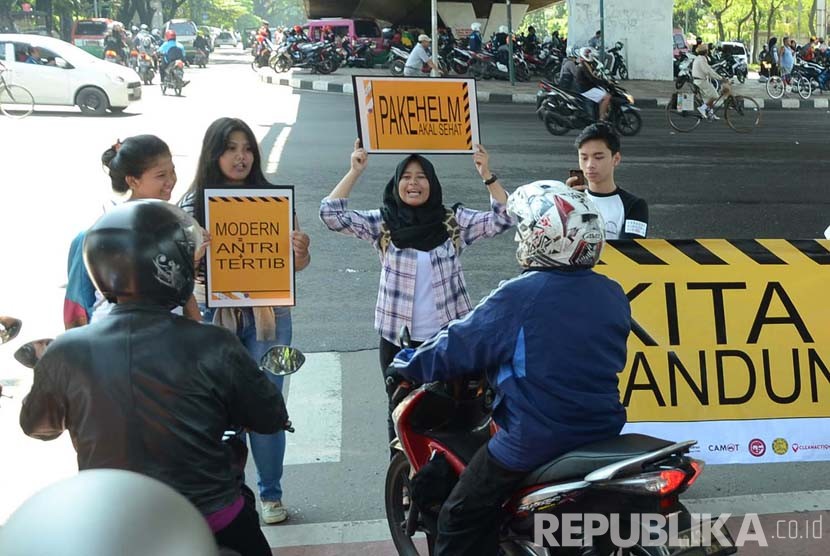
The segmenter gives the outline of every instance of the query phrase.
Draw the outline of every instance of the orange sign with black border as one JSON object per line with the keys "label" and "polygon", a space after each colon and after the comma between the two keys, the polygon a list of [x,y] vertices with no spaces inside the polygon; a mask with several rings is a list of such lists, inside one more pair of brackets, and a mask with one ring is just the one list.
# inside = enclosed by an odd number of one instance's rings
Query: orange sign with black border
{"label": "orange sign with black border", "polygon": [[370,153],[400,153],[466,154],[474,152],[474,145],[480,143],[476,83],[474,79],[464,78],[408,78],[353,76],[353,83],[358,135],[364,148]]}
{"label": "orange sign with black border", "polygon": [[293,229],[293,186],[260,188],[205,188],[205,224],[212,237],[207,256],[207,305],[211,307],[295,306],[295,288],[293,251],[290,236]]}

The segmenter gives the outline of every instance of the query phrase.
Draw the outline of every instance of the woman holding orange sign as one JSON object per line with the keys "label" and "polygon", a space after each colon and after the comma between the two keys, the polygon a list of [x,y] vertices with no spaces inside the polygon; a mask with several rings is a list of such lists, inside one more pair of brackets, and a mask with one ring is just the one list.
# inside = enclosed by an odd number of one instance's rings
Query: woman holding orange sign
{"label": "woman holding orange sign", "polygon": [[[205,222],[204,191],[206,186],[224,187],[269,186],[262,170],[260,153],[253,131],[244,121],[233,118],[220,118],[212,123],[206,131],[194,181],[180,203],[181,208],[193,215],[203,227]],[[197,274],[196,296],[203,311],[203,320],[232,329],[254,359],[258,361],[269,348],[275,345],[290,345],[292,338],[291,310],[287,307],[250,307],[214,310],[205,308],[204,262]],[[289,514],[283,505],[281,481],[286,442],[284,431],[269,435],[250,433],[251,452],[257,468],[261,504],[261,518],[268,524],[283,522]],[[291,239],[296,271],[302,271],[310,262],[308,235],[300,231],[296,216]],[[268,373],[268,378],[282,391],[283,378]]]}
{"label": "woman holding orange sign", "polygon": [[[478,211],[465,208],[459,204],[450,209],[444,206],[441,186],[433,166],[425,157],[415,154],[408,156],[398,164],[395,174],[386,185],[380,210],[358,211],[348,209],[348,197],[368,164],[368,154],[356,140],[350,169],[328,196],[321,201],[320,218],[329,229],[370,242],[378,252],[382,266],[375,316],[375,327],[380,335],[380,364],[382,374],[400,349],[397,336],[402,326],[409,327],[414,348],[451,322],[469,313],[472,309],[460,263],[460,255],[467,246],[480,239],[496,236],[514,225],[506,211],[507,193],[489,167],[489,153],[479,144],[473,157],[474,164],[490,196],[491,211]],[[390,414],[389,425],[390,442],[395,436]]]}

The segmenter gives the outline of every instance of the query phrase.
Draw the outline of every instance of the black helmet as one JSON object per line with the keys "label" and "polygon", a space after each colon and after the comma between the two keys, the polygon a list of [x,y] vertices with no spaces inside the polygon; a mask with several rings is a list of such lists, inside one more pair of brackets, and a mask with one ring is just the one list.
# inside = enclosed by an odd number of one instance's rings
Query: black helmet
{"label": "black helmet", "polygon": [[199,227],[195,220],[177,207],[163,201],[151,200],[138,200],[125,203],[100,218],[86,234],[83,246],[84,261],[92,281],[108,301],[115,302],[117,297],[130,297],[171,307],[185,304],[194,291],[194,255],[197,244],[201,241]]}

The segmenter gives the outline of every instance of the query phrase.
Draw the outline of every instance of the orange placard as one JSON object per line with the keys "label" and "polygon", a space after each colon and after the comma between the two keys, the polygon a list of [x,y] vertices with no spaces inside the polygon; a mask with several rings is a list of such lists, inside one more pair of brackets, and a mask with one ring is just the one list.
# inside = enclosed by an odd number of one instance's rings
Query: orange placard
{"label": "orange placard", "polygon": [[402,78],[353,76],[353,83],[359,136],[364,147],[369,153],[472,153],[475,146],[480,140],[475,79],[462,78]]}
{"label": "orange placard", "polygon": [[209,307],[289,306],[295,305],[293,252],[289,235],[293,229],[293,187],[274,188],[205,189],[205,221],[212,238],[207,257],[207,303]]}

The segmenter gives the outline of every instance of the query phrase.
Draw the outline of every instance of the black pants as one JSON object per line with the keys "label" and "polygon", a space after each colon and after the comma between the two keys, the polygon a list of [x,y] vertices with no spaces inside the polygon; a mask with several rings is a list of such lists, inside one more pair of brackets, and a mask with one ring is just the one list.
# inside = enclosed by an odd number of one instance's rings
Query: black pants
{"label": "black pants", "polygon": [[248,493],[243,492],[245,504],[241,512],[228,526],[214,534],[215,540],[220,547],[235,551],[241,556],[271,556],[272,552],[266,539],[260,528],[259,517],[255,509],[254,495],[245,485],[242,489],[248,489]]}
{"label": "black pants", "polygon": [[[381,337],[379,347],[379,357],[381,372],[381,376],[384,381],[384,386],[387,394],[388,402],[388,413],[387,417],[388,431],[388,437],[390,442],[397,438],[391,416],[393,409],[391,402],[395,389],[385,384],[385,371],[391,364],[397,354],[402,348]],[[416,348],[423,343],[412,341],[410,347]],[[391,453],[394,457],[394,452]]]}
{"label": "black pants", "polygon": [[496,556],[498,552],[499,527],[501,518],[501,506],[517,487],[527,473],[506,469],[493,459],[485,444],[474,456],[440,510],[438,521],[438,533],[435,548],[435,556]]}

